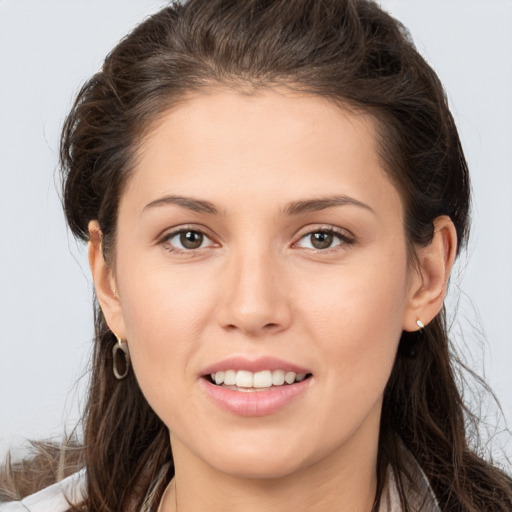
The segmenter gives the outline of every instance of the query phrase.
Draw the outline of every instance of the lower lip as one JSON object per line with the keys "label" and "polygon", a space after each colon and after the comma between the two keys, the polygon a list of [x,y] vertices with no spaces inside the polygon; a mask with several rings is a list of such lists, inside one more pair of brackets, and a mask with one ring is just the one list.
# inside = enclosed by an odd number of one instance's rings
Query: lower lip
{"label": "lower lip", "polygon": [[203,378],[201,380],[205,390],[217,405],[226,410],[240,416],[256,417],[270,415],[279,411],[284,408],[290,403],[303,394],[310,385],[311,377],[302,381],[290,385],[276,386],[264,391],[238,391],[218,386]]}

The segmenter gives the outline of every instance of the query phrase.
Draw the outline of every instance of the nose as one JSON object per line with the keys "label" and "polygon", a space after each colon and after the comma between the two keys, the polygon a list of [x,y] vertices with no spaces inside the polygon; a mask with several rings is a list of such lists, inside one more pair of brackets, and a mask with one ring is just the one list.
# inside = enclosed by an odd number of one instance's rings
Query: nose
{"label": "nose", "polygon": [[231,331],[238,331],[248,336],[259,337],[284,331],[289,327],[292,319],[291,305],[288,299],[288,289],[282,266],[271,250],[254,252],[248,250],[243,254],[235,254],[226,262],[225,273],[222,279],[223,283],[221,292],[222,296],[217,312],[218,321],[222,328]]}

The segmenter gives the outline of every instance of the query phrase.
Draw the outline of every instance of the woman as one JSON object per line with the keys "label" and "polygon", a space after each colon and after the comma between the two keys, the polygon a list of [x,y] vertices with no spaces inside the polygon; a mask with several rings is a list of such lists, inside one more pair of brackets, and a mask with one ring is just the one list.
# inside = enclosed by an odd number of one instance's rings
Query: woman
{"label": "woman", "polygon": [[143,23],[108,55],[103,69],[83,87],[64,127],[61,156],[64,173],[64,210],[73,233],[89,243],[89,258],[98,300],[95,354],[83,449],[85,470],[63,483],[25,501],[28,510],[57,510],[67,497],[75,510],[285,510],[384,510],[505,511],[512,507],[511,479],[470,452],[465,432],[465,409],[453,377],[443,307],[451,267],[468,234],[469,178],[458,136],[439,79],[414,49],[403,29],[372,2],[347,0],[313,2],[196,0],[171,6]]}

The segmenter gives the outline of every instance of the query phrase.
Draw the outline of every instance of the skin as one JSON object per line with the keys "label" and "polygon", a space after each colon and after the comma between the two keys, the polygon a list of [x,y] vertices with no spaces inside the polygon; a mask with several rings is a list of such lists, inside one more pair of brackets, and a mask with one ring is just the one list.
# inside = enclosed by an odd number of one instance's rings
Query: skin
{"label": "skin", "polygon": [[[110,328],[128,343],[135,373],[148,402],[169,428],[177,475],[160,508],[174,511],[176,502],[182,512],[233,510],[370,511],[375,495],[377,446],[383,391],[390,374],[402,330],[415,331],[418,318],[426,324],[440,311],[456,249],[456,234],[449,218],[436,218],[434,241],[426,248],[416,248],[417,265],[410,262],[403,225],[404,213],[401,198],[387,175],[377,154],[374,123],[369,116],[345,111],[322,98],[275,89],[248,95],[214,88],[207,93],[194,95],[164,115],[146,136],[133,173],[120,200],[115,265],[108,266],[101,255],[101,233],[96,222],[90,222],[90,262],[100,303]],[[231,356],[259,357],[271,355],[308,369],[312,374],[306,392],[277,412],[263,417],[241,417],[220,408],[204,393],[200,381],[203,368]],[[347,196],[354,202],[290,213],[290,204],[333,197]],[[175,230],[181,229],[204,231],[205,236],[199,249],[184,249]],[[210,202],[218,212],[195,211],[161,198],[178,196]],[[310,234],[335,230],[330,248],[315,250]]]}

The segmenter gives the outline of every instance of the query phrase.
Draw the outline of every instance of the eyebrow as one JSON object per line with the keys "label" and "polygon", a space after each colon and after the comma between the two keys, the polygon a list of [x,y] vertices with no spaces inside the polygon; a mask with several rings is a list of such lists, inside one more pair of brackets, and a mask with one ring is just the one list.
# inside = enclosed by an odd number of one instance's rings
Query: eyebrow
{"label": "eyebrow", "polygon": [[375,211],[368,205],[360,201],[345,195],[337,195],[323,198],[297,201],[293,202],[286,206],[284,213],[291,216],[297,215],[339,206],[352,205],[365,209],[375,214]]}
{"label": "eyebrow", "polygon": [[[284,215],[293,216],[316,211],[320,211],[328,208],[340,206],[351,205],[365,209],[375,214],[375,211],[368,205],[360,201],[345,195],[337,195],[323,198],[295,201],[287,205],[283,210]],[[155,200],[149,203],[144,207],[143,212],[149,209],[169,205],[176,205],[189,210],[199,213],[204,213],[212,215],[219,215],[220,212],[214,204],[208,201],[189,197],[174,195],[168,195]]]}
{"label": "eyebrow", "polygon": [[220,213],[213,203],[203,200],[188,197],[173,195],[168,195],[150,202],[144,207],[143,212],[149,209],[166,205],[177,205],[181,207],[195,212],[216,215]]}

